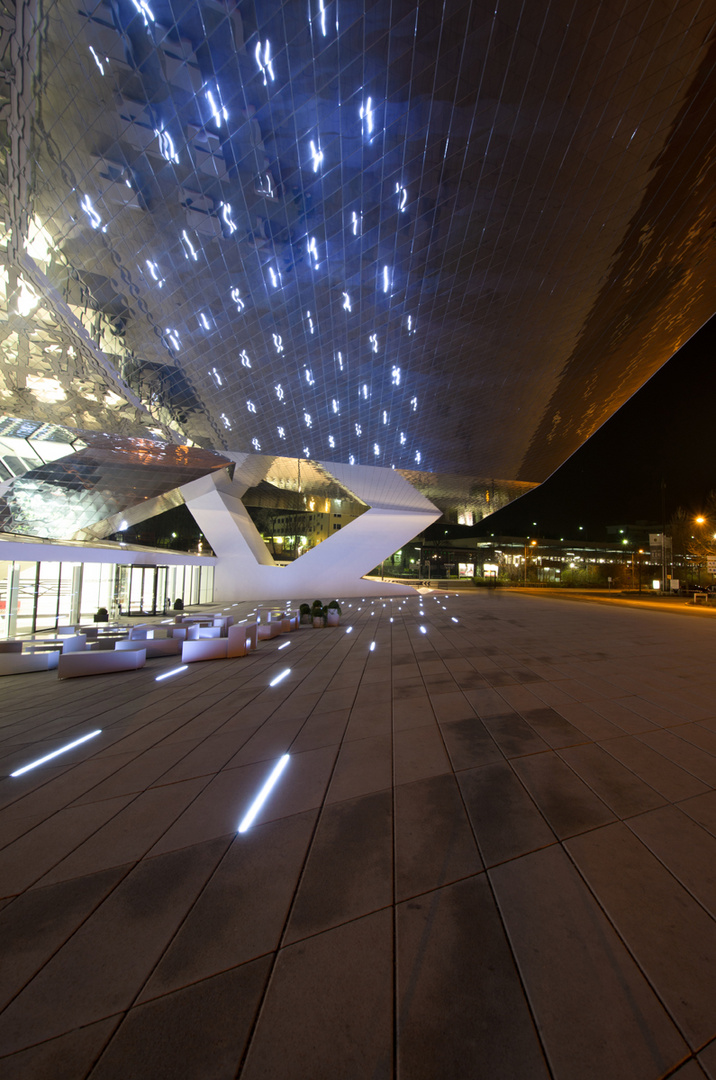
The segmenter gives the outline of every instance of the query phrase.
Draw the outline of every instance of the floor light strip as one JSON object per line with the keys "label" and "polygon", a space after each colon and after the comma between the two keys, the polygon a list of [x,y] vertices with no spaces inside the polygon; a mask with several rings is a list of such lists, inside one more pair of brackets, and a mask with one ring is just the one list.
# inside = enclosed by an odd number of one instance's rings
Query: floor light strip
{"label": "floor light strip", "polygon": [[279,646],[278,647],[277,651],[279,651],[287,647],[292,643],[290,642],[286,642]]}
{"label": "floor light strip", "polygon": [[85,735],[61,748],[46,755],[39,759],[24,766],[10,774],[11,777],[17,777],[34,768],[64,753],[85,742],[101,733],[100,728]]}
{"label": "floor light strip", "polygon": [[289,760],[289,754],[284,754],[279,760],[275,766],[244,817],[238,827],[238,832],[243,833],[250,827],[263,805]]}
{"label": "floor light strip", "polygon": [[289,675],[292,670],[290,668],[283,671],[272,680],[268,685],[272,687],[276,685]]}
{"label": "floor light strip", "polygon": [[159,681],[176,674],[181,672],[187,670],[188,665],[183,665],[159,675],[155,679],[155,681]]}

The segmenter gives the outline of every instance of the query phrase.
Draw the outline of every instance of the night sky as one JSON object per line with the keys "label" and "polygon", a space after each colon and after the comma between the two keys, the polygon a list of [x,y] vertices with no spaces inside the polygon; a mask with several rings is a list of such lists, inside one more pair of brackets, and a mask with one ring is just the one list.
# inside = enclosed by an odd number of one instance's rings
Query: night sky
{"label": "night sky", "polygon": [[488,518],[478,531],[506,535],[537,535],[577,538],[579,525],[583,526],[582,537],[603,539],[605,525],[630,524],[645,520],[659,525],[662,515],[662,478],[665,482],[666,521],[679,505],[694,515],[700,511],[709,492],[716,487],[716,362],[716,315],[694,337],[578,451],[538,489]]}

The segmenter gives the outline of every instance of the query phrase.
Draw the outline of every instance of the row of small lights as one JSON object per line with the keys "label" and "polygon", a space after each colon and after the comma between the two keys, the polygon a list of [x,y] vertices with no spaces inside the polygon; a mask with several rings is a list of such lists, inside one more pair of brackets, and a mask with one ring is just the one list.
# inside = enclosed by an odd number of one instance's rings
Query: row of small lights
{"label": "row of small lights", "polygon": [[[252,824],[289,761],[290,755],[285,753],[277,762],[244,816],[238,826],[238,833],[244,833]],[[76,739],[62,747],[12,772],[10,777],[18,777],[39,766],[81,745],[100,734],[102,729],[97,729]],[[291,672],[292,668],[285,668],[267,684],[272,687],[281,683]],[[158,681],[187,670],[189,665],[183,665],[155,677]],[[422,597],[419,602],[419,615],[425,617]],[[369,651],[374,652],[377,646],[374,639],[369,646]],[[426,627],[422,625],[419,628],[422,633],[427,633]],[[351,633],[354,626],[348,626],[345,633]],[[290,641],[278,647],[277,651],[286,647]],[[403,600],[400,606],[404,606],[407,601]],[[447,610],[446,605],[441,605],[443,610]],[[459,621],[452,616],[453,623]],[[439,603],[438,597],[433,598]],[[393,616],[389,621],[393,623]],[[356,610],[361,611],[362,606]],[[371,615],[376,614],[371,610]],[[383,609],[387,604],[383,603]],[[362,603],[366,602],[364,597]]]}

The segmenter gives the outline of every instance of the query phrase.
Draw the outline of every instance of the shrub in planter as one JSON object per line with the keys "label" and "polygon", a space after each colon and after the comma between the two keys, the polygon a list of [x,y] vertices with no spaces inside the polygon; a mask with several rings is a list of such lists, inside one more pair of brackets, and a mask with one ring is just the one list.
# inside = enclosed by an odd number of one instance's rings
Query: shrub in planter
{"label": "shrub in planter", "polygon": [[174,600],[173,610],[178,611],[182,611],[184,608],[184,603],[182,598],[178,598]]}
{"label": "shrub in planter", "polygon": [[336,599],[327,604],[326,612],[327,626],[338,626],[340,621],[341,608]]}
{"label": "shrub in planter", "polygon": [[314,600],[311,610],[314,628],[319,628],[325,626],[324,613],[324,607],[322,601],[318,600]]}
{"label": "shrub in planter", "polygon": [[109,622],[109,616],[108,611],[106,607],[100,607],[97,611],[93,618],[95,623],[104,622]]}
{"label": "shrub in planter", "polygon": [[311,607],[306,603],[302,603],[299,608],[300,623],[304,625],[310,625],[312,616],[311,615]]}

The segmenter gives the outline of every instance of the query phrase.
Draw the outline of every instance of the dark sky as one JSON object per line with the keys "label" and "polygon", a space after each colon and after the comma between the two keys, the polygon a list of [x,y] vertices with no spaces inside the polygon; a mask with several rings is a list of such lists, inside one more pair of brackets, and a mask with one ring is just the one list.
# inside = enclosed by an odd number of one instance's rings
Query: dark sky
{"label": "dark sky", "polygon": [[702,509],[705,498],[716,485],[716,315],[694,337],[578,451],[538,489],[490,517],[479,530],[507,535],[549,535],[577,538],[579,525],[584,527],[583,537],[602,539],[605,525],[647,521],[651,524],[660,524],[662,513],[661,483],[665,481],[666,520],[679,505],[695,514]]}

